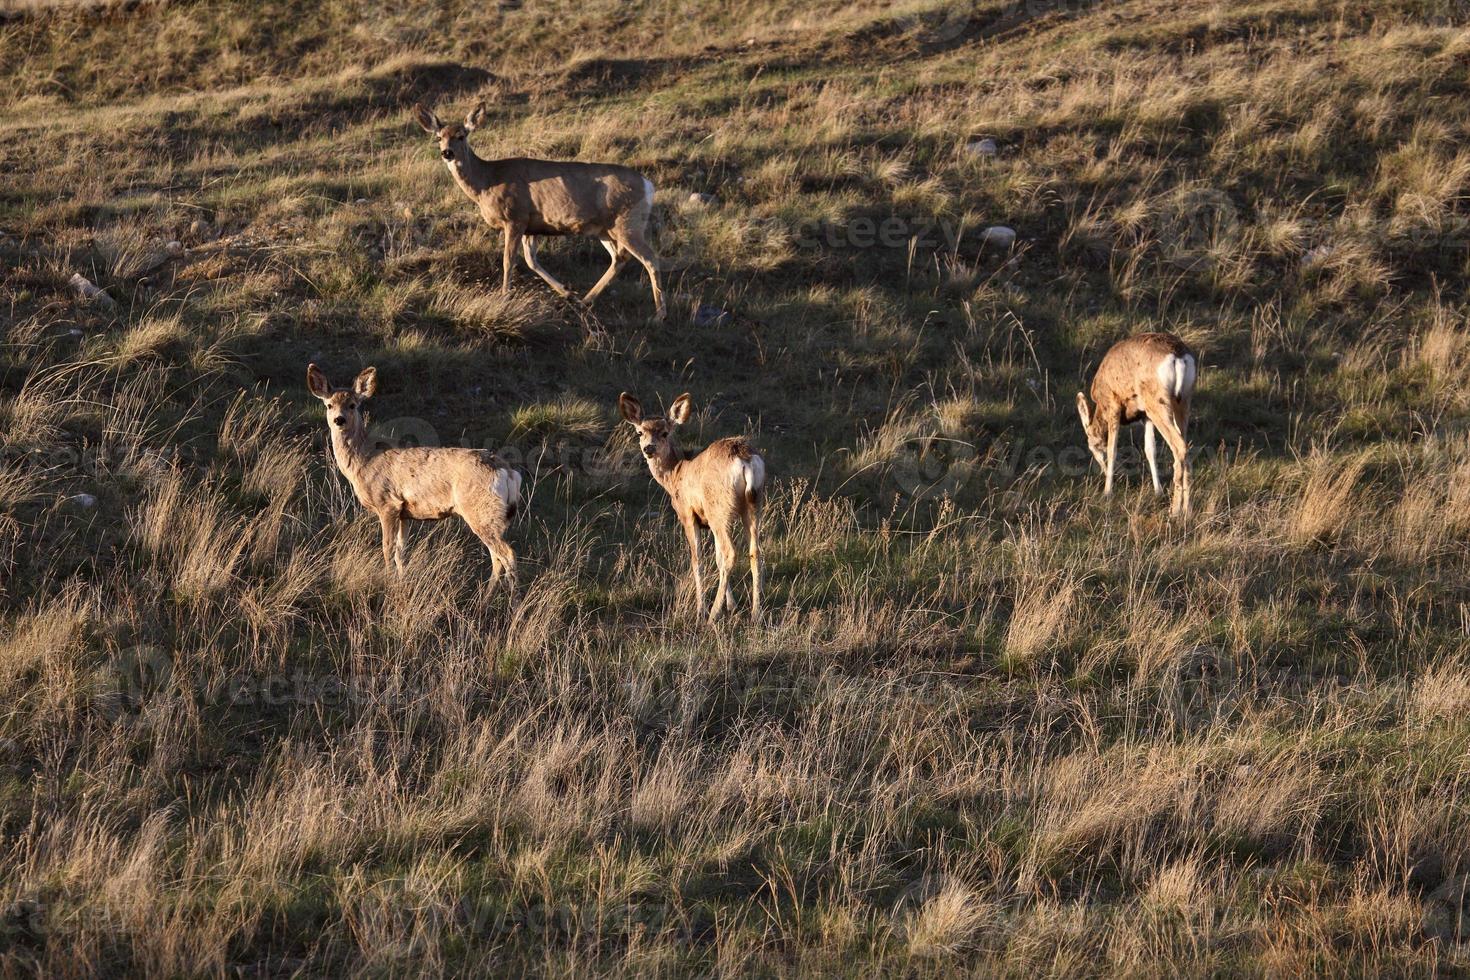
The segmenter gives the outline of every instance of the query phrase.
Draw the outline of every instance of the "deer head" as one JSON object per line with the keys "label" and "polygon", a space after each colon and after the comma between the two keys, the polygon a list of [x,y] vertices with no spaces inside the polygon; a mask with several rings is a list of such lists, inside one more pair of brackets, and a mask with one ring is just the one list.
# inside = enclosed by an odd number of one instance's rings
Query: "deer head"
{"label": "deer head", "polygon": [[351,388],[333,388],[323,372],[314,363],[309,365],[307,373],[308,388],[325,406],[329,425],[335,433],[339,432],[348,439],[358,440],[366,434],[366,425],[362,404],[376,392],[376,367],[368,367],[355,378]]}
{"label": "deer head", "polygon": [[644,418],[639,399],[625,392],[619,396],[619,408],[623,418],[638,432],[640,450],[653,469],[668,469],[678,458],[678,449],[673,437],[674,427],[683,425],[691,415],[692,407],[691,396],[687,392],[679,396],[671,406],[667,418]]}
{"label": "deer head", "polygon": [[420,104],[415,105],[413,111],[415,120],[439,145],[441,157],[448,163],[462,162],[472,155],[467,142],[468,134],[483,126],[487,113],[485,102],[480,102],[465,118],[463,124],[443,124],[437,115]]}

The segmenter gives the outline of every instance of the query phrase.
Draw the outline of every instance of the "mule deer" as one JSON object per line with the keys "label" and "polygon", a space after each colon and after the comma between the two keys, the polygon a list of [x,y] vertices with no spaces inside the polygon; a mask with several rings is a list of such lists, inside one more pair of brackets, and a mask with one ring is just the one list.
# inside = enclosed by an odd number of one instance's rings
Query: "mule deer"
{"label": "mule deer", "polygon": [[1117,439],[1121,426],[1142,420],[1145,425],[1145,450],[1155,493],[1163,492],[1157,464],[1156,430],[1162,434],[1174,458],[1171,513],[1188,514],[1190,507],[1190,475],[1186,439],[1190,407],[1197,375],[1197,357],[1181,339],[1168,333],[1143,333],[1120,341],[1107,352],[1094,375],[1091,391],[1094,406],[1090,409],[1084,393],[1078,391],[1077,406],[1092,455],[1105,472],[1105,493],[1112,493]]}
{"label": "mule deer", "polygon": [[513,158],[489,161],[478,157],[467,143],[468,134],[483,126],[487,110],[483,102],[467,115],[463,124],[444,124],[433,112],[417,104],[414,108],[415,121],[437,140],[442,158],[457,185],[478,207],[485,221],[503,232],[503,292],[508,292],[515,253],[520,246],[527,266],[561,296],[571,298],[571,291],[541,266],[536,257],[536,239],[543,236],[596,235],[611,256],[610,267],[581,301],[590,306],[631,257],[643,265],[650,278],[657,319],[664,319],[666,310],[656,254],[647,239],[655,189],[648,179],[630,168],[616,165]]}
{"label": "mule deer", "polygon": [[368,367],[357,376],[351,388],[333,388],[315,363],[306,371],[309,390],[326,405],[333,452],[338,468],[352,486],[358,501],[380,518],[384,567],[395,567],[401,576],[404,569],[405,520],[437,520],[457,513],[488,548],[492,563],[492,587],[504,575],[515,582],[515,554],[503,536],[517,509],[522,478],[490,452],[463,448],[424,447],[377,449],[370,442],[362,406],[376,391],[376,368]]}
{"label": "mule deer", "polygon": [[624,391],[619,398],[620,415],[637,430],[640,448],[653,477],[667,492],[688,542],[698,615],[704,617],[705,599],[700,564],[699,527],[708,527],[714,539],[718,578],[716,597],[708,616],[713,624],[726,605],[735,606],[728,576],[736,558],[730,527],[738,515],[743,521],[747,530],[752,587],[752,620],[760,621],[763,577],[758,540],[758,528],[765,476],[765,462],[743,437],[721,438],[690,459],[684,459],[674,439],[673,428],[684,424],[691,415],[691,397],[687,392],[679,396],[670,407],[667,418],[644,418],[639,400]]}

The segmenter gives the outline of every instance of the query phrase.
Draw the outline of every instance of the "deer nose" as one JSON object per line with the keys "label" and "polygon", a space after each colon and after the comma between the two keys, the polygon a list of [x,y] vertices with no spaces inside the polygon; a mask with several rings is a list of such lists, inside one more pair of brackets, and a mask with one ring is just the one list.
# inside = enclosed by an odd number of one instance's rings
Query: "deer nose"
{"label": "deer nose", "polygon": [[444,149],[441,154],[444,160],[449,160],[453,159],[453,151],[448,149]]}
{"label": "deer nose", "polygon": [[651,458],[655,455],[656,451],[655,447],[653,445],[650,445],[642,447],[642,451],[645,456]]}
{"label": "deer nose", "polygon": [[333,419],[334,424],[340,427],[345,426],[346,422],[346,417],[339,415]]}

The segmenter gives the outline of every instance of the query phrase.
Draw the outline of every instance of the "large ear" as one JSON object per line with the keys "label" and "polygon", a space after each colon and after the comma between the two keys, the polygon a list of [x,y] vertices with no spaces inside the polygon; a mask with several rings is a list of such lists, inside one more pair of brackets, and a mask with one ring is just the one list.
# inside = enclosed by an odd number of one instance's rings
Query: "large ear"
{"label": "large ear", "polygon": [[691,395],[687,392],[680,395],[669,408],[668,417],[675,425],[683,425],[690,417],[692,410],[692,404]]}
{"label": "large ear", "polygon": [[413,108],[413,115],[418,124],[427,132],[432,135],[436,135],[443,126],[436,115],[421,104],[416,103]]}
{"label": "large ear", "polygon": [[487,115],[487,111],[485,103],[481,100],[472,111],[467,114],[464,125],[467,131],[474,131],[484,125]]}
{"label": "large ear", "polygon": [[376,367],[368,367],[359,374],[353,382],[353,392],[361,398],[371,398],[376,392]]}
{"label": "large ear", "polygon": [[310,363],[307,370],[307,382],[309,390],[312,394],[320,399],[327,399],[331,394],[331,387],[325,375],[315,364]]}
{"label": "large ear", "polygon": [[1078,412],[1084,428],[1090,428],[1090,411],[1087,400],[1083,392],[1079,391],[1076,398]]}
{"label": "large ear", "polygon": [[641,422],[642,416],[641,404],[639,400],[627,392],[622,392],[619,397],[618,404],[621,415],[629,423],[636,426]]}

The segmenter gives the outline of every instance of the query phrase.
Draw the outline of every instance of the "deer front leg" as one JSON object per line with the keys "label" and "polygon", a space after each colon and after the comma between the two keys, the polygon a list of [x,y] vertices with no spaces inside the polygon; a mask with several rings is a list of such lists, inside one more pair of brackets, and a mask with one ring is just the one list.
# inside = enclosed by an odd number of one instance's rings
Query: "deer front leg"
{"label": "deer front leg", "polygon": [[698,528],[692,518],[681,522],[684,529],[690,553],[691,570],[696,600],[696,613],[698,617],[703,618],[705,614],[705,602],[699,551]]}
{"label": "deer front leg", "polygon": [[378,513],[382,535],[382,551],[386,570],[395,568],[400,576],[404,572],[403,553],[403,523],[401,515],[395,510],[385,510]]}
{"label": "deer front leg", "polygon": [[1113,489],[1117,442],[1119,427],[1115,425],[1110,428],[1108,436],[1106,455],[1105,484],[1105,495],[1110,495]]}
{"label": "deer front leg", "polygon": [[508,225],[504,227],[503,238],[503,273],[502,290],[503,294],[508,294],[510,290],[511,275],[516,253],[522,238],[522,232],[512,226]]}

